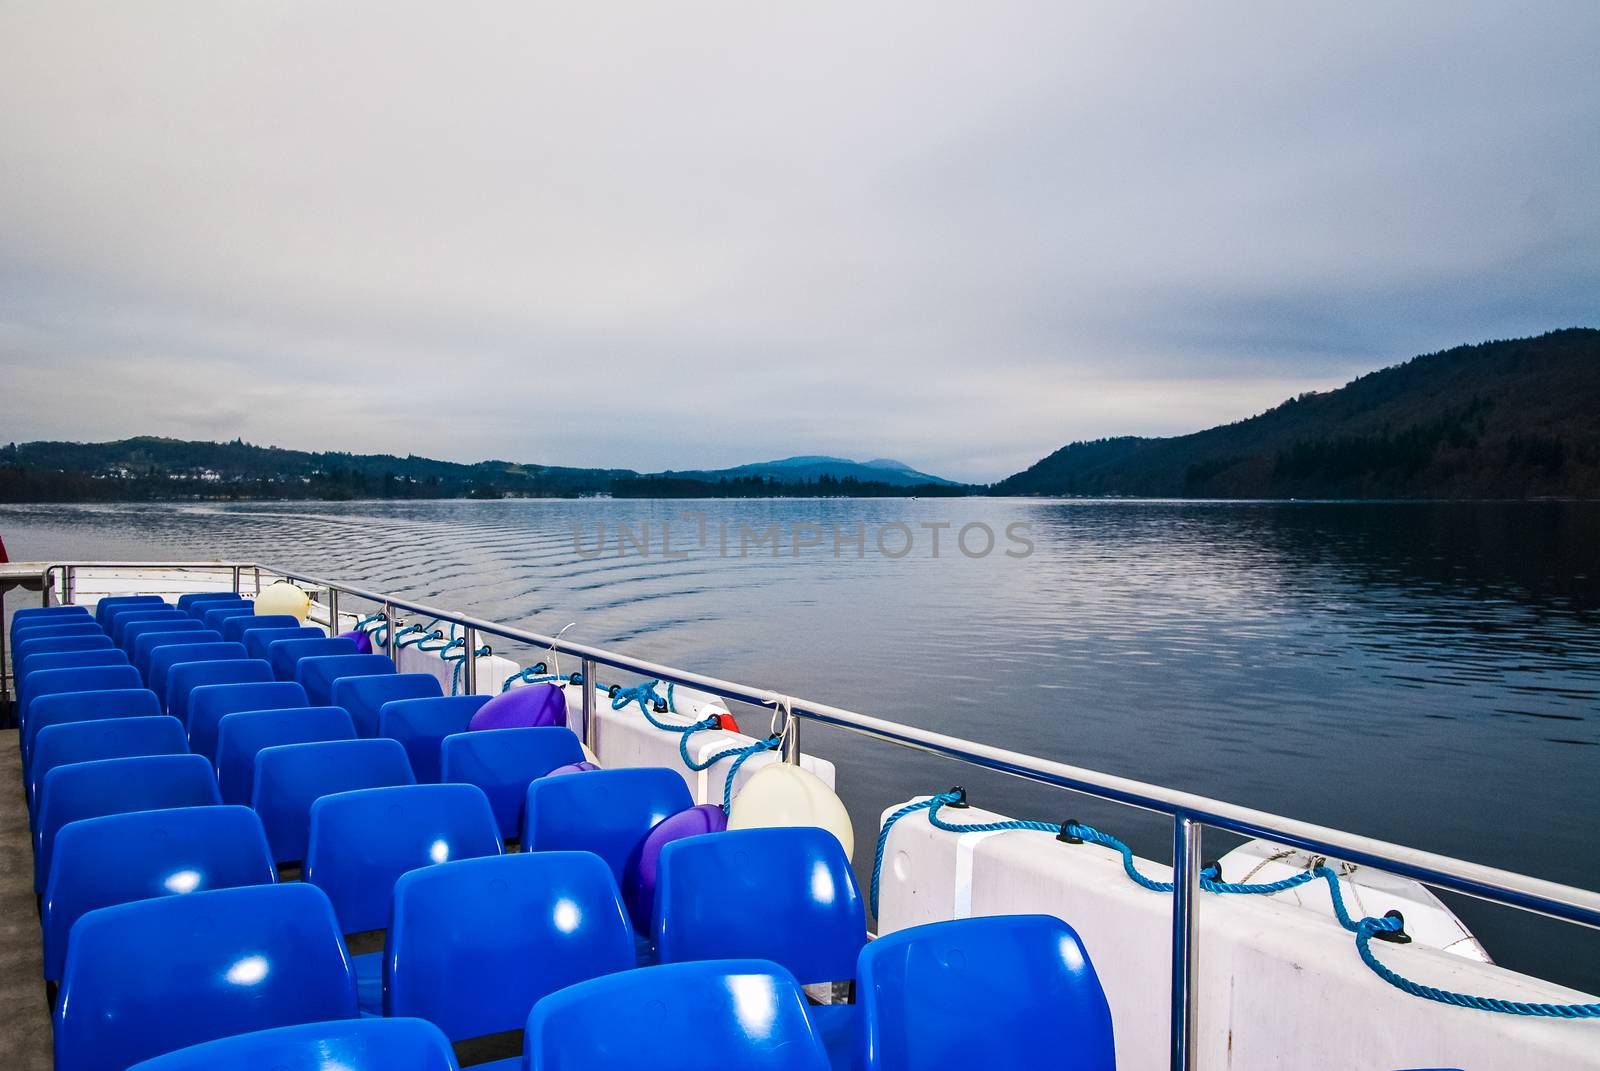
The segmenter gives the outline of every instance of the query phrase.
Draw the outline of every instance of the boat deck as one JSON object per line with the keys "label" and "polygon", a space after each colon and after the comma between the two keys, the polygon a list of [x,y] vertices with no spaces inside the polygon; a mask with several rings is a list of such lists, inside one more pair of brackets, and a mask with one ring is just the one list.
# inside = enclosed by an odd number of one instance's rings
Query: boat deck
{"label": "boat deck", "polygon": [[17,729],[0,731],[0,1005],[6,1009],[4,1027],[0,1029],[0,1066],[28,1071],[52,1071],[52,1031],[42,980],[42,946],[32,879],[33,858],[23,786]]}

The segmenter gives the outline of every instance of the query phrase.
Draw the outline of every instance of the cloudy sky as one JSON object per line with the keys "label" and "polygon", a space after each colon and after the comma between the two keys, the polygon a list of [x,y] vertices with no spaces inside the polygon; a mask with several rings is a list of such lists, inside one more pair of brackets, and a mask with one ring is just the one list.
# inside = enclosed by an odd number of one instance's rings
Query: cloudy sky
{"label": "cloudy sky", "polygon": [[1600,3],[1429,2],[1322,5],[1052,3],[405,3],[0,1],[0,441],[158,434],[341,449],[652,469],[712,466],[801,453],[890,456],[948,476],[987,480],[1009,474],[1072,438],[1193,431],[1433,348],[1600,320]]}

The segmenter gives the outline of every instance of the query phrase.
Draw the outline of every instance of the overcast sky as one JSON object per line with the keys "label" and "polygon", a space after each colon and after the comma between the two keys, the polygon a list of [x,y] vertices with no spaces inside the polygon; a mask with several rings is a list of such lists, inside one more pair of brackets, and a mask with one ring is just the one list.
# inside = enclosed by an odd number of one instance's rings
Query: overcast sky
{"label": "overcast sky", "polygon": [[1123,3],[562,3],[0,2],[0,440],[168,435],[339,449],[648,469],[709,467],[801,453],[889,456],[950,477],[993,480],[1076,438],[1192,431],[1450,344],[1600,322],[1600,3],[1147,4]]}

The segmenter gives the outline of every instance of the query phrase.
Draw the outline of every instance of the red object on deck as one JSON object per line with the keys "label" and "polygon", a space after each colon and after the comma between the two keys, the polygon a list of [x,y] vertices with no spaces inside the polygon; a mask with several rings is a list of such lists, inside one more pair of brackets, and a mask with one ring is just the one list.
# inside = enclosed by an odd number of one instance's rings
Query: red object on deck
{"label": "red object on deck", "polygon": [[0,564],[8,563],[9,561],[3,540],[3,537],[0,537]]}

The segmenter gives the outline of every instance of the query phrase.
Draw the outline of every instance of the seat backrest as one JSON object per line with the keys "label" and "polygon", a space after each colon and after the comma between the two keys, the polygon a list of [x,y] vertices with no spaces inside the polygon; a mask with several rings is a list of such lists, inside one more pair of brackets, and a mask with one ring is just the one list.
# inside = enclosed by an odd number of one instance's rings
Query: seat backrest
{"label": "seat backrest", "polygon": [[500,855],[502,848],[486,798],[471,785],[408,785],[349,791],[320,797],[312,805],[303,879],[328,893],[343,932],[348,934],[385,928],[388,923],[391,897],[397,879],[408,871],[449,861]]}
{"label": "seat backrest", "polygon": [[757,1071],[829,1071],[828,1056],[807,1015],[805,998],[797,981],[779,965],[759,960],[725,960],[649,967],[587,980],[545,997],[535,1005],[525,1025],[525,1066],[535,1071],[691,1071],[712,1067]]}
{"label": "seat backrest", "polygon": [[190,620],[186,623],[194,627],[185,629],[180,622],[170,623],[168,628],[139,636],[135,641],[132,662],[147,683],[153,682],[153,668],[156,650],[171,645],[196,645],[222,642],[219,632],[206,629],[197,621]]}
{"label": "seat backrest", "polygon": [[575,733],[565,727],[547,726],[471,731],[444,738],[441,749],[441,781],[478,785],[489,797],[502,837],[508,839],[518,836],[529,783],[559,767],[584,760],[583,749]]}
{"label": "seat backrest", "polygon": [[119,1071],[138,1061],[205,1041],[273,1027],[356,1017],[358,1009],[353,971],[325,895],[308,885],[294,883],[234,888],[145,900],[90,911],[79,919],[72,931],[55,1018],[55,1071]]}
{"label": "seat backrest", "polygon": [[[858,955],[867,940],[864,907],[848,857],[834,834],[817,827],[781,827],[726,831],[674,841],[661,849],[653,928],[661,963],[732,958],[758,958],[779,962],[805,984],[852,980]],[[714,908],[718,901],[741,905],[735,912]],[[593,773],[573,780],[589,780]]]}
{"label": "seat backrest", "polygon": [[18,718],[26,725],[34,699],[42,696],[74,692],[83,692],[142,688],[144,683],[132,666],[120,665],[41,670],[30,674],[27,680],[19,682],[18,703]]}
{"label": "seat backrest", "polygon": [[22,660],[35,654],[56,653],[66,653],[78,651],[114,649],[110,639],[102,633],[91,634],[87,633],[80,635],[26,639],[12,644],[9,649],[13,666],[19,666]]}
{"label": "seat backrest", "polygon": [[178,754],[105,759],[56,767],[42,780],[39,792],[37,832],[35,839],[35,892],[43,894],[49,874],[55,838],[67,823],[110,814],[178,807],[215,805],[221,803],[212,767],[201,756]]}
{"label": "seat backrest", "polygon": [[250,657],[271,660],[270,649],[272,644],[285,640],[327,638],[324,630],[315,626],[299,626],[295,627],[279,627],[267,629],[252,629],[245,632],[243,641]]}
{"label": "seat backrest", "polygon": [[305,856],[312,803],[323,795],[360,789],[415,783],[403,748],[395,741],[383,739],[357,739],[286,745],[267,748],[257,754],[252,806],[261,818],[276,862],[302,861]]}
{"label": "seat backrest", "polygon": [[64,622],[56,622],[50,619],[42,619],[36,623],[27,623],[13,629],[12,641],[13,647],[32,640],[90,636],[103,636],[107,634],[91,619],[83,618],[74,618]]}
{"label": "seat backrest", "polygon": [[253,604],[221,605],[201,604],[206,607],[199,616],[207,628],[221,632],[228,621],[237,618],[255,616]]}
{"label": "seat backrest", "polygon": [[388,702],[442,697],[443,692],[437,677],[427,673],[382,673],[346,676],[333,680],[329,702],[349,710],[359,736],[370,737],[379,736],[379,711]]}
{"label": "seat backrest", "polygon": [[276,679],[288,681],[296,680],[295,666],[303,658],[357,653],[354,641],[343,637],[320,636],[297,640],[282,640],[270,643],[269,658]]}
{"label": "seat backrest", "polygon": [[236,657],[175,664],[169,669],[164,697],[167,712],[187,723],[189,694],[196,688],[210,685],[248,683],[265,683],[272,680],[270,665],[264,661],[245,658],[242,644],[223,644],[217,645],[236,648]]}
{"label": "seat backrest", "polygon": [[179,609],[188,610],[196,601],[222,599],[237,599],[242,598],[239,594],[231,590],[218,589],[209,591],[190,592],[177,596],[176,605]]}
{"label": "seat backrest", "polygon": [[225,621],[222,630],[224,639],[241,643],[246,633],[262,628],[298,628],[301,623],[299,619],[291,615],[269,614],[251,614],[253,615],[232,617]]}
{"label": "seat backrest", "polygon": [[44,979],[53,981],[61,979],[72,924],[87,911],[137,900],[223,888],[274,883],[277,879],[258,817],[246,807],[201,806],[175,809],[138,811],[82,820],[64,827],[57,836],[54,861],[40,913],[44,947]]}
{"label": "seat backrest", "polygon": [[871,1071],[905,1071],[932,1066],[1059,1067],[1079,1071],[1115,1071],[1111,1012],[1096,972],[1076,932],[1053,916],[1021,915],[962,919],[903,929],[871,943],[860,955],[857,991],[861,1028],[857,1066]]}
{"label": "seat backrest", "polygon": [[131,663],[142,669],[149,652],[156,644],[154,637],[165,635],[190,634],[206,631],[200,622],[181,614],[173,620],[143,621],[132,624],[124,632],[124,649],[129,655]]}
{"label": "seat backrest", "polygon": [[578,776],[564,776],[534,780],[527,789],[520,844],[524,851],[568,850],[591,851],[605,859],[619,885],[630,862],[636,857],[647,833],[658,822],[693,805],[686,783],[675,770],[646,767],[595,771]]}
{"label": "seat backrest", "polygon": [[43,779],[54,767],[100,759],[162,754],[182,754],[188,750],[181,723],[169,716],[155,715],[83,721],[42,726],[37,733],[28,773],[28,791],[30,808],[35,801]]}
{"label": "seat backrest", "polygon": [[438,1028],[419,1019],[367,1018],[281,1027],[207,1042],[141,1062],[128,1071],[217,1071],[221,1069],[270,1068],[298,1071],[460,1071],[452,1047]]}
{"label": "seat backrest", "polygon": [[189,692],[187,729],[190,750],[205,756],[215,764],[217,757],[217,736],[219,723],[224,716],[241,711],[276,710],[308,707],[303,688],[292,682],[269,681],[234,684],[200,685]]}
{"label": "seat backrest", "polygon": [[132,1065],[127,1071],[216,1071],[220,1068],[281,1068],[285,1071],[462,1071],[449,1040],[434,1025],[415,1018],[354,1018],[347,1020],[263,1029],[235,1037],[222,1037]]}
{"label": "seat backrest", "polygon": [[249,805],[252,800],[256,754],[268,747],[311,742],[355,739],[355,733],[348,714],[342,708],[324,706],[268,709],[229,713],[220,719],[217,729],[215,765],[223,803]]}
{"label": "seat backrest", "polygon": [[373,675],[392,675],[396,673],[396,666],[385,654],[322,655],[301,658],[296,664],[294,679],[306,689],[308,697],[313,704],[328,704],[332,702],[332,689],[335,681],[345,677]]}
{"label": "seat backrest", "polygon": [[109,634],[117,647],[127,650],[127,630],[136,624],[159,623],[165,621],[173,621],[188,620],[187,615],[174,608],[167,607],[160,609],[137,609],[116,615],[109,630]]}
{"label": "seat backrest", "polygon": [[197,620],[203,620],[204,614],[207,610],[232,606],[248,606],[253,605],[240,595],[232,593],[220,593],[211,595],[200,595],[194,598],[186,605],[180,607]]}
{"label": "seat backrest", "polygon": [[164,598],[158,595],[133,595],[129,596],[108,596],[100,598],[95,605],[94,616],[96,622],[109,633],[108,621],[112,614],[122,608],[134,606],[164,604]]}
{"label": "seat backrest", "polygon": [[471,695],[392,701],[383,704],[379,712],[378,735],[399,740],[406,750],[419,783],[438,783],[440,778],[442,740],[447,736],[467,731],[471,718],[492,696]]}
{"label": "seat backrest", "polygon": [[96,648],[87,650],[60,652],[43,652],[32,654],[14,663],[16,680],[20,683],[31,673],[40,670],[80,668],[94,666],[128,665],[129,661],[125,653],[115,648]]}
{"label": "seat backrest", "polygon": [[10,628],[10,639],[14,646],[16,636],[19,630],[28,626],[49,623],[60,624],[93,622],[93,617],[85,607],[74,605],[54,605],[46,607],[24,607],[13,612]]}
{"label": "seat backrest", "polygon": [[31,769],[32,749],[39,733],[47,726],[74,722],[162,714],[161,706],[154,693],[141,687],[82,692],[65,692],[40,696],[34,704],[27,722],[22,728],[21,743],[25,770]]}
{"label": "seat backrest", "polygon": [[[245,657],[242,645],[210,640],[208,635],[207,641],[186,641],[159,646],[151,654],[146,680],[149,686],[165,703],[167,692],[169,674],[174,666],[194,662],[238,659]],[[204,630],[211,635],[221,635],[213,630]]]}
{"label": "seat backrest", "polygon": [[181,614],[175,608],[160,601],[145,603],[135,603],[116,606],[107,611],[103,620],[98,622],[105,633],[112,638],[114,643],[119,643],[122,629],[129,620],[156,619],[151,615],[162,616],[173,614]]}
{"label": "seat backrest", "polygon": [[437,1024],[454,1042],[522,1028],[533,1005],[544,996],[578,982],[635,967],[635,945],[614,880],[605,864],[588,852],[546,852],[470,860],[408,873],[396,883],[384,962],[384,1015],[418,1016]]}

